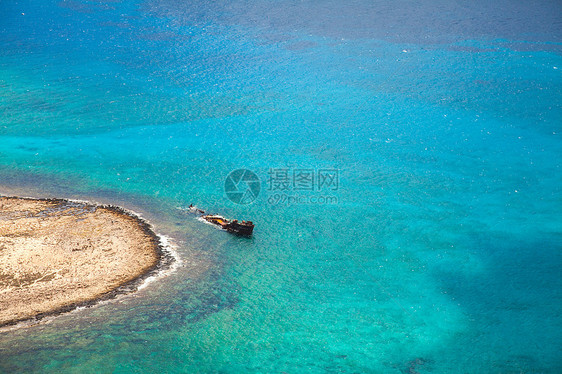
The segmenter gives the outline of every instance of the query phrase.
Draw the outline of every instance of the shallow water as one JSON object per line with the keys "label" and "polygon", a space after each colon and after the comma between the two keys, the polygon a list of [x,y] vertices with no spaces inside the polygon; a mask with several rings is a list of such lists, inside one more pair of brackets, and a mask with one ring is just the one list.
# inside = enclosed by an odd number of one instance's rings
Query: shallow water
{"label": "shallow water", "polygon": [[[519,2],[489,4],[455,2],[351,2],[231,2],[227,5],[167,0],[107,2],[49,1],[0,2],[0,192],[87,199],[117,204],[138,211],[177,243],[183,263],[175,273],[124,299],[57,318],[45,325],[0,334],[0,372],[219,372],[560,373],[562,237],[561,151],[562,75],[560,4],[554,1],[532,6]],[[201,223],[185,212],[190,203],[227,216],[253,220],[257,227],[253,239],[236,238]],[[242,168],[253,171],[261,182],[258,198],[245,206],[231,201],[224,185],[229,172]]]}

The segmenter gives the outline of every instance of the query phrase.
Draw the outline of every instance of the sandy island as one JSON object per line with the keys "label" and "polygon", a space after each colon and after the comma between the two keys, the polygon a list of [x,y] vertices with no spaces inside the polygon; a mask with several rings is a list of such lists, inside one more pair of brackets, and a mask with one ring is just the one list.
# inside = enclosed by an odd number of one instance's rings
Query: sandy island
{"label": "sandy island", "polygon": [[48,315],[53,315],[69,311],[77,307],[92,305],[98,301],[112,298],[119,294],[134,291],[145,278],[157,271],[162,264],[171,261],[163,252],[158,238],[145,221],[119,208],[57,199],[26,199],[10,197],[0,197],[0,326],[12,325],[25,320],[38,320]]}

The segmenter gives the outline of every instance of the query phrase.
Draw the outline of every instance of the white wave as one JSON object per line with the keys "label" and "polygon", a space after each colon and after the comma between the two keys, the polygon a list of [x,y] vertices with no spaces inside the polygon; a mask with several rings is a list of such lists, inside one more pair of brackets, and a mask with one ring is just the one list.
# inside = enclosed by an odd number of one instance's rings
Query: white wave
{"label": "white wave", "polygon": [[167,252],[172,256],[174,260],[169,268],[160,270],[156,274],[146,278],[137,288],[138,292],[139,291],[145,288],[151,283],[160,278],[166,277],[173,273],[178,269],[182,262],[182,261],[177,251],[177,246],[170,237],[160,234],[156,233],[159,239],[162,249]]}

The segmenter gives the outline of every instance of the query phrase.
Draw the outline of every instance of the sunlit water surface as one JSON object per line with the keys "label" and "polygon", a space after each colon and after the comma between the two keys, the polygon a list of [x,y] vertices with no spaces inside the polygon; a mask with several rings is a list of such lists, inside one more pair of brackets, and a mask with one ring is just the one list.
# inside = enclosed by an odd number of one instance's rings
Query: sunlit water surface
{"label": "sunlit water surface", "polygon": [[[158,230],[172,238],[183,261],[173,274],[152,283],[136,294],[97,307],[61,316],[41,326],[0,333],[0,372],[77,372],[366,373],[561,373],[562,291],[562,173],[561,166],[562,31],[560,2],[527,5],[522,2],[366,2],[229,2],[224,4],[162,0],[139,1],[21,0],[0,2],[0,183],[2,193],[79,198],[121,205],[142,213]],[[251,219],[257,225],[253,239],[233,237],[200,222],[185,212],[190,203],[226,216]],[[223,184],[230,171],[243,168],[253,171],[262,182],[258,198],[249,205],[230,201]],[[337,177],[333,182],[318,179],[323,171]],[[294,178],[314,174],[314,184]]]}

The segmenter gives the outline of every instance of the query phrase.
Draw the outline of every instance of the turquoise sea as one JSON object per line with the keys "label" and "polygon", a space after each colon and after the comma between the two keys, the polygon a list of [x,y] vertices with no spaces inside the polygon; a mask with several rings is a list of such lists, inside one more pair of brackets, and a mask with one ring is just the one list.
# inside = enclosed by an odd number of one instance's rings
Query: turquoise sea
{"label": "turquoise sea", "polygon": [[[175,243],[181,262],[174,272],[153,282],[135,294],[96,307],[74,312],[31,328],[0,332],[0,373],[562,373],[562,4],[558,1],[436,1],[233,0],[228,2],[165,0],[0,0],[0,194],[75,198],[120,205],[138,212]],[[197,220],[185,211],[191,203],[211,212],[252,221],[257,225],[252,239],[235,237]],[[256,174],[259,183],[242,181],[235,191],[253,192],[239,204],[226,177],[240,168]]]}

